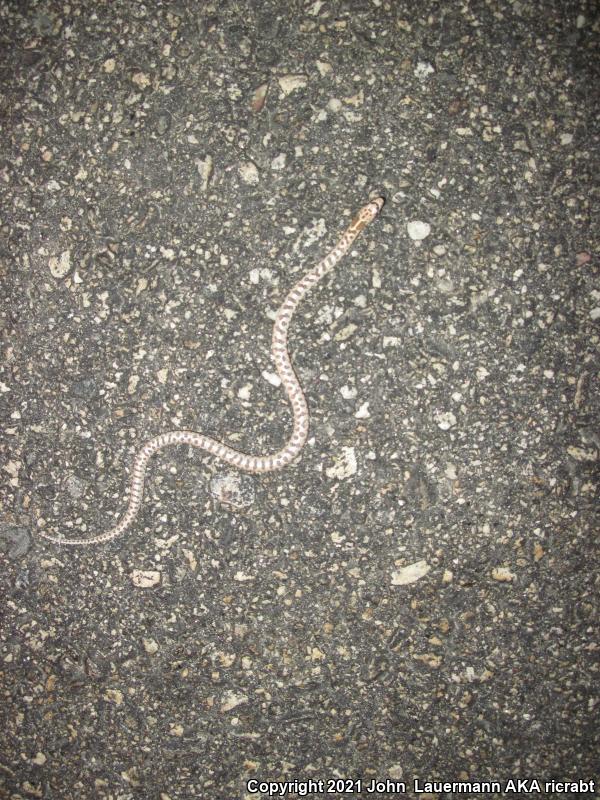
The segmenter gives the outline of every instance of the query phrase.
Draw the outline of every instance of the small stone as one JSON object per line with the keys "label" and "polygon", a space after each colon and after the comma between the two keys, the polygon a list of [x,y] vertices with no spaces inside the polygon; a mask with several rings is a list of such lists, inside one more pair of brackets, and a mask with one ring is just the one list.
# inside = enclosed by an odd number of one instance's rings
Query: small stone
{"label": "small stone", "polygon": [[583,266],[591,261],[591,254],[587,251],[582,251],[576,254],[576,266]]}
{"label": "small stone", "polygon": [[534,557],[534,561],[537,562],[541,560],[545,554],[545,552],[543,548],[540,544],[536,542],[534,545],[534,552],[533,550]]}
{"label": "small stone", "polygon": [[285,169],[286,163],[286,153],[282,153],[272,159],[271,164],[271,169],[274,171],[280,171]]}
{"label": "small stone", "polygon": [[404,567],[392,573],[391,585],[404,585],[411,584],[419,580],[426,575],[430,571],[431,567],[425,560],[420,560]]}
{"label": "small stone", "polygon": [[230,711],[240,705],[248,702],[248,696],[241,694],[237,694],[232,690],[225,692],[221,704],[221,711],[224,712]]}
{"label": "small stone", "polygon": [[247,574],[240,570],[238,570],[233,577],[235,581],[244,582],[252,581],[256,578],[253,575]]}
{"label": "small stone", "polygon": [[281,384],[281,380],[277,374],[270,372],[265,370],[261,373],[263,378],[273,386],[279,387]]}
{"label": "small stone", "polygon": [[364,402],[360,407],[354,416],[358,419],[363,419],[370,418],[370,414],[368,409],[369,405],[369,402]]}
{"label": "small stone", "polygon": [[329,62],[316,61],[315,64],[319,73],[321,77],[323,77],[332,71],[332,66]]}
{"label": "small stone", "polygon": [[456,465],[451,462],[447,462],[444,474],[447,479],[452,481],[457,480],[458,476]]}
{"label": "small stone", "polygon": [[105,700],[113,703],[119,707],[123,702],[124,697],[122,692],[118,689],[107,689],[103,696]]}
{"label": "small stone", "polygon": [[285,97],[286,96],[299,89],[307,86],[308,80],[305,75],[292,74],[290,75],[281,76],[278,80],[279,85]]}
{"label": "small stone", "polygon": [[435,412],[434,414],[437,426],[442,430],[448,430],[457,424],[457,419],[453,412]]}
{"label": "small stone", "polygon": [[243,182],[249,185],[257,185],[259,182],[259,174],[256,165],[251,162],[243,162],[239,165],[238,169],[241,178]]}
{"label": "small stone", "polygon": [[210,483],[210,491],[212,496],[221,504],[228,507],[237,509],[246,508],[252,505],[255,501],[254,484],[250,476],[242,475],[233,472],[225,474],[218,474],[212,477]]}
{"label": "small stone", "polygon": [[52,256],[49,260],[49,266],[52,276],[56,278],[62,278],[70,271],[71,265],[71,252],[67,250],[61,253],[59,257]]}
{"label": "small stone", "polygon": [[341,453],[334,458],[334,465],[326,470],[326,477],[342,479],[350,477],[357,473],[357,463],[354,447],[343,447]]}
{"label": "small stone", "polygon": [[414,76],[421,80],[424,80],[435,71],[433,66],[429,62],[419,61],[414,70]]}
{"label": "small stone", "polygon": [[341,329],[335,334],[334,339],[337,342],[345,341],[351,337],[357,329],[357,325],[353,323],[350,323]]}
{"label": "small stone", "polygon": [[567,453],[575,460],[580,462],[589,461],[594,461],[598,460],[598,451],[595,449],[585,449],[581,447],[573,446],[569,446],[567,449]]}
{"label": "small stone", "polygon": [[140,781],[138,776],[138,772],[135,766],[130,768],[130,769],[122,771],[120,774],[123,779],[133,787],[140,787]]}
{"label": "small stone", "polygon": [[[420,661],[428,666],[433,668],[437,668],[441,665],[442,661],[441,656],[431,653],[424,653],[426,654],[413,655],[414,659]],[[419,796],[422,797],[422,795]]]}
{"label": "small stone", "polygon": [[510,569],[506,567],[497,567],[492,570],[492,575],[493,579],[502,582],[512,582],[516,577],[516,575],[510,571]]}
{"label": "small stone", "polygon": [[151,81],[148,75],[140,71],[133,74],[131,80],[140,88],[144,89],[151,85]]}
{"label": "small stone", "polygon": [[211,155],[207,154],[204,159],[196,159],[196,167],[201,179],[201,191],[206,194],[209,184],[212,178],[214,167],[214,163]]}
{"label": "small stone", "polygon": [[411,221],[407,223],[407,231],[410,238],[415,241],[420,241],[428,237],[432,229],[428,223],[417,220],[415,221]]}
{"label": "small stone", "polygon": [[159,584],[161,580],[161,574],[159,571],[151,570],[142,570],[134,569],[131,574],[131,577],[134,585],[141,588],[147,588],[155,586]]}
{"label": "small stone", "polygon": [[268,90],[268,83],[263,83],[255,90],[253,96],[251,104],[251,108],[254,113],[260,112],[264,106]]}
{"label": "small stone", "polygon": [[159,644],[153,639],[149,639],[145,638],[142,640],[145,652],[151,655],[155,654],[159,649]]}

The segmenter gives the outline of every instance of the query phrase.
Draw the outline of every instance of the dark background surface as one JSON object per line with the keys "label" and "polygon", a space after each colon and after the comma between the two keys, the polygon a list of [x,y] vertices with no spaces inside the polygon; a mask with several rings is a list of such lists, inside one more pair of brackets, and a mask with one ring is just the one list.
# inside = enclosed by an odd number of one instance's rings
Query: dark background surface
{"label": "dark background surface", "polygon": [[[0,3],[2,176],[1,215],[2,436],[0,794],[9,798],[244,798],[246,781],[343,778],[476,780],[595,778],[598,764],[598,480],[599,448],[598,73],[599,19],[585,2],[518,2],[84,2]],[[70,537],[103,532],[122,513],[130,454],[145,438],[173,427],[196,428],[253,453],[269,452],[285,442],[291,417],[282,392],[269,383],[271,317],[290,286],[323,255],[372,192],[386,195],[385,211],[299,311],[291,329],[291,352],[311,407],[311,437],[299,461],[279,474],[239,477],[197,451],[173,447],[152,462],[143,509],[129,532],[108,546],[58,548],[35,536],[38,525]],[[417,220],[431,226],[424,241],[412,240],[406,225]],[[421,579],[400,585],[402,569],[417,563]]]}

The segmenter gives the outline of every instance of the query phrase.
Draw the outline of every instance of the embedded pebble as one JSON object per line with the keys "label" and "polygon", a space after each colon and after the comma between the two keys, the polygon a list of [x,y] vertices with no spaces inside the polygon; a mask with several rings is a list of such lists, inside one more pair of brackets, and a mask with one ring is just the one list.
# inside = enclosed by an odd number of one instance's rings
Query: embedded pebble
{"label": "embedded pebble", "polygon": [[237,694],[231,690],[224,693],[221,705],[221,711],[224,712],[230,711],[240,705],[248,702],[248,696],[243,694]]}
{"label": "embedded pebble", "polygon": [[281,384],[281,380],[276,373],[269,372],[265,370],[261,373],[263,378],[269,383],[273,386],[279,387]]}
{"label": "embedded pebble", "polygon": [[286,153],[282,153],[272,159],[271,164],[271,169],[275,171],[279,171],[285,169],[286,163]]}
{"label": "embedded pebble", "polygon": [[441,412],[437,411],[439,412],[434,412],[434,415],[437,426],[442,430],[448,430],[457,424],[457,419],[453,412]]}
{"label": "embedded pebble", "polygon": [[257,167],[251,162],[244,162],[239,165],[238,169],[241,178],[244,183],[251,185],[255,185],[259,183],[259,173]]}
{"label": "embedded pebble", "polygon": [[334,341],[339,342],[344,341],[351,337],[357,329],[357,325],[353,323],[349,323],[337,332],[334,337]]}
{"label": "embedded pebble", "polygon": [[414,70],[414,74],[418,79],[423,80],[425,79],[435,71],[433,66],[429,62],[419,61]]}
{"label": "embedded pebble", "polygon": [[354,416],[358,419],[365,419],[370,417],[369,409],[369,402],[364,402],[356,412]]}
{"label": "embedded pebble", "polygon": [[263,109],[266,99],[269,84],[265,82],[258,87],[254,92],[251,104],[251,108],[254,113],[258,113]]}
{"label": "embedded pebble", "polygon": [[155,586],[159,584],[161,579],[161,572],[154,570],[144,570],[134,569],[131,574],[132,581],[135,586],[142,588],[147,588]]}
{"label": "embedded pebble", "polygon": [[115,705],[120,706],[123,702],[124,696],[122,691],[118,689],[107,689],[103,695],[104,699],[115,704]]}
{"label": "embedded pebble", "polygon": [[299,89],[307,86],[308,81],[305,75],[292,74],[281,76],[278,80],[279,85],[284,95],[286,96]]}
{"label": "embedded pebble", "polygon": [[428,223],[418,220],[407,222],[407,231],[410,238],[415,241],[425,240],[431,231],[431,227]]}
{"label": "embedded pebble", "polygon": [[342,397],[347,400],[354,399],[357,397],[357,391],[355,387],[343,386],[340,390]]}
{"label": "embedded pebble", "polygon": [[5,549],[1,540],[5,540],[8,551],[8,558],[12,560],[19,560],[29,551],[31,544],[31,538],[27,528],[8,525],[2,525],[0,528],[0,552]]}
{"label": "embedded pebble", "polygon": [[357,463],[354,447],[343,447],[341,453],[334,458],[334,465],[326,470],[327,477],[332,478],[337,478],[341,479],[350,477],[357,473]]}
{"label": "embedded pebble", "polygon": [[209,154],[203,159],[196,159],[196,167],[201,179],[201,191],[206,194],[209,184],[212,178],[214,166],[212,157]]}
{"label": "embedded pebble", "polygon": [[404,585],[411,584],[419,580],[430,572],[431,566],[424,560],[420,560],[404,567],[392,573],[391,581],[392,585]]}
{"label": "embedded pebble", "polygon": [[54,256],[49,259],[49,268],[53,277],[58,278],[64,277],[69,271],[71,267],[71,254],[69,250],[65,250],[57,257]]}
{"label": "embedded pebble", "polygon": [[492,570],[492,576],[494,580],[501,582],[512,582],[516,577],[516,575],[510,571],[510,569],[506,567],[497,567]]}
{"label": "embedded pebble", "polygon": [[598,451],[595,449],[585,449],[581,447],[574,446],[570,446],[566,448],[569,455],[575,460],[580,462],[589,461],[594,461],[598,460]]}
{"label": "embedded pebble", "polygon": [[140,71],[133,74],[131,78],[132,82],[136,84],[139,88],[144,89],[151,85],[151,80],[147,74]]}
{"label": "embedded pebble", "polygon": [[252,479],[248,476],[237,473],[217,474],[210,480],[210,491],[212,495],[217,501],[223,505],[236,508],[244,508],[250,506],[255,501],[254,485]]}

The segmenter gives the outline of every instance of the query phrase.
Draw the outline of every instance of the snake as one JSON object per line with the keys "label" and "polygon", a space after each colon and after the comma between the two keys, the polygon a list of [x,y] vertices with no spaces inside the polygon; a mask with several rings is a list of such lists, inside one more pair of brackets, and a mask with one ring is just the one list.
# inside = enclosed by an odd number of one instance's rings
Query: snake
{"label": "snake", "polygon": [[245,472],[254,473],[265,473],[282,469],[296,459],[307,440],[309,429],[309,410],[305,395],[292,365],[288,347],[288,330],[295,311],[307,294],[331,271],[335,268],[367,225],[377,217],[385,202],[383,197],[375,197],[362,207],[345,230],[331,251],[293,286],[276,312],[272,334],[271,353],[281,384],[287,395],[293,414],[293,428],[287,443],[275,453],[267,455],[254,455],[237,450],[196,430],[168,430],[146,440],[135,454],[131,467],[126,509],[113,527],[99,535],[83,538],[65,538],[38,529],[38,534],[43,538],[57,544],[74,546],[106,543],[123,535],[133,524],[143,503],[144,485],[149,462],[152,457],[164,449],[176,445],[189,445],[210,454],[220,461]]}

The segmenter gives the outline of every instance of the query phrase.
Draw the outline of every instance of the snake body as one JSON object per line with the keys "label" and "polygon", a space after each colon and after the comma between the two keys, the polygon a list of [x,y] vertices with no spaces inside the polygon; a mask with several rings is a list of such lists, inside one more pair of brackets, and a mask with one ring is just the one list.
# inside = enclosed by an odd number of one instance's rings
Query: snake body
{"label": "snake body", "polygon": [[306,399],[291,362],[287,343],[289,326],[295,310],[306,295],[320,280],[338,264],[362,230],[377,216],[384,204],[384,199],[378,196],[361,209],[344,232],[334,248],[290,290],[277,312],[273,329],[271,353],[279,376],[293,410],[293,430],[285,446],[273,454],[258,456],[239,451],[197,431],[187,430],[173,430],[162,433],[147,440],[136,453],[132,464],[127,508],[114,527],[93,537],[65,539],[40,530],[39,535],[52,542],[64,545],[88,545],[108,542],[122,535],[133,523],[142,505],[145,477],[150,458],[163,449],[173,445],[187,444],[211,454],[221,461],[246,472],[259,473],[279,470],[294,460],[302,449],[308,437],[309,423],[309,413]]}

